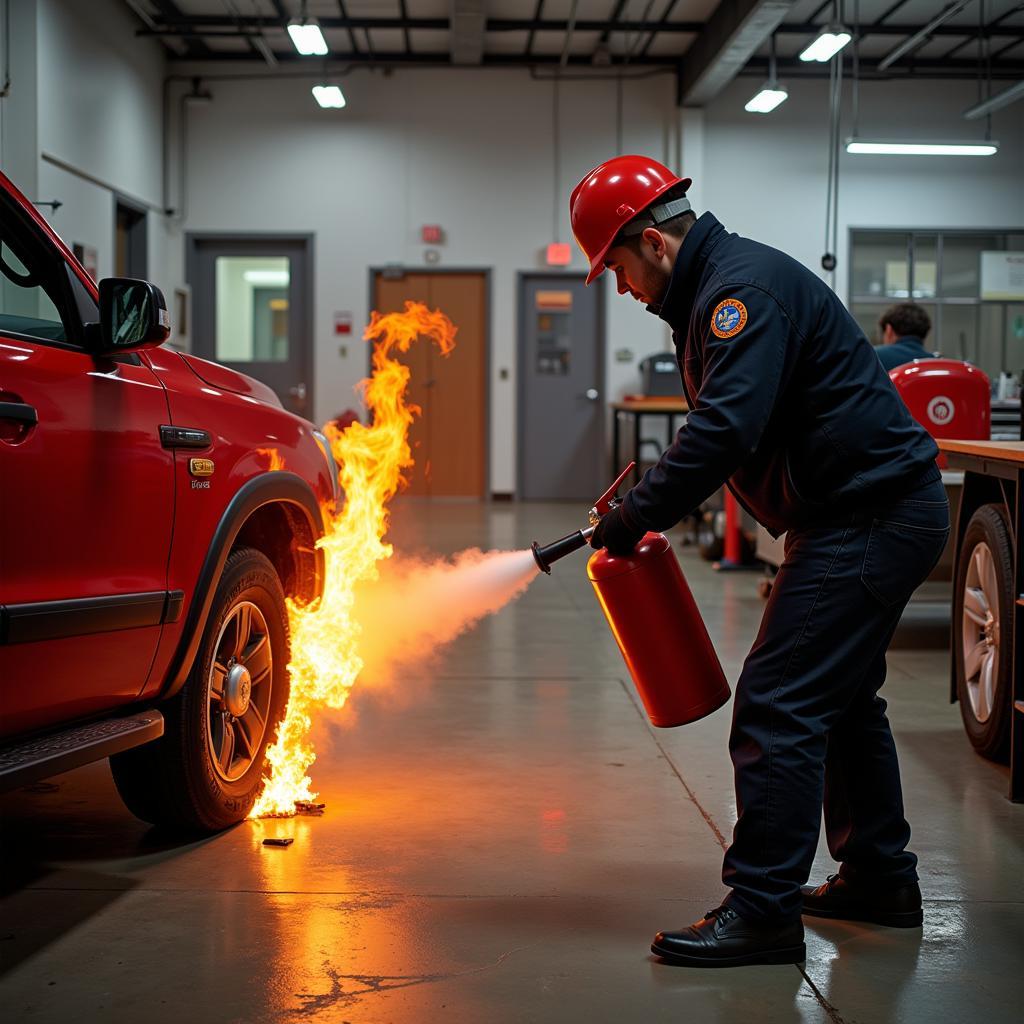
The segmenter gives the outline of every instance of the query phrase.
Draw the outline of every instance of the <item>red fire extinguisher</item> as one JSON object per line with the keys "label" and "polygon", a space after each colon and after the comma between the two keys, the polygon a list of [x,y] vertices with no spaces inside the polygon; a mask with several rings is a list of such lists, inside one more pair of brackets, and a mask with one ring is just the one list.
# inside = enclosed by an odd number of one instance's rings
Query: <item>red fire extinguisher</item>
{"label": "red fire extinguisher", "polygon": [[[588,576],[652,724],[661,728],[683,725],[711,714],[729,700],[730,690],[716,652],[668,538],[664,534],[648,532],[629,556],[615,556],[603,549],[593,553],[588,563]],[[572,533],[542,548],[535,542],[532,547],[538,566],[549,575],[551,563],[586,545],[601,517],[620,503],[614,495],[634,467],[632,462],[590,511],[591,528]]]}

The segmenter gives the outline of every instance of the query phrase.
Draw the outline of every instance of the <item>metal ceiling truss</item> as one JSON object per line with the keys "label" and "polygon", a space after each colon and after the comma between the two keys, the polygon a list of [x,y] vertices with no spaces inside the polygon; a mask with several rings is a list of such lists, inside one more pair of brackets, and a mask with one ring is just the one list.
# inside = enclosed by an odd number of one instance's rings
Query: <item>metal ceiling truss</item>
{"label": "metal ceiling truss", "polygon": [[[537,0],[532,19],[487,17],[485,0],[451,0],[451,17],[410,17],[406,0],[398,0],[398,16],[350,16],[343,0],[337,0],[337,14],[317,16],[322,30],[344,32],[350,48],[345,52],[333,51],[328,59],[332,65],[373,66],[569,66],[621,71],[626,67],[674,69],[678,77],[680,98],[695,103],[704,101],[734,75],[764,75],[769,61],[753,54],[770,35],[812,38],[823,28],[817,20],[834,2],[826,0],[803,22],[783,22],[787,0],[722,0],[706,22],[670,20],[679,0],[670,0],[655,19],[648,17],[654,5],[644,4],[642,18],[623,19],[628,0],[617,0],[606,18],[577,18],[574,3],[568,18],[545,17],[545,0]],[[275,14],[261,17],[241,13],[242,2],[226,3],[221,14],[188,14],[172,0],[149,0],[155,12],[141,22],[136,34],[168,40],[171,61],[192,61],[292,63],[306,60],[285,43],[290,12],[283,0],[270,0]],[[896,0],[878,19],[859,28],[859,38],[888,37],[897,40],[885,58],[860,60],[860,75],[865,78],[968,78],[978,75],[978,61],[953,59],[956,53],[979,40],[979,29],[961,25],[888,23],[910,0]],[[992,79],[1024,78],[1024,57],[1007,55],[1024,42],[1024,28],[1005,23],[1022,9],[1019,5],[987,23],[980,34],[987,41]],[[779,72],[789,77],[828,77],[828,65],[806,64],[794,57],[778,59]],[[526,33],[526,43],[521,53],[487,53],[487,34]],[[413,32],[442,30],[451,34],[449,50],[414,48]],[[369,33],[375,30],[398,30],[405,46],[397,52],[374,51]],[[697,37],[684,55],[650,52],[654,41]],[[536,34],[560,33],[567,37],[560,53],[535,53]],[[912,53],[920,45],[939,38],[956,39],[952,47],[940,56],[922,57]],[[570,52],[571,33],[598,33],[599,40],[593,53]],[[244,50],[218,51],[213,46],[218,38],[246,39],[250,45]],[[630,41],[624,52],[613,52],[609,45],[613,33]],[[138,13],[137,0],[128,5]]]}

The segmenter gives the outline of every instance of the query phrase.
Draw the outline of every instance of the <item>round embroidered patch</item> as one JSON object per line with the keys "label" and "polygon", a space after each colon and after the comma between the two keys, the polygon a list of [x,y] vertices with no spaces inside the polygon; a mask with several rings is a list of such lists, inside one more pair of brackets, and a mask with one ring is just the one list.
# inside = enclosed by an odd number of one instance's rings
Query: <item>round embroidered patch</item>
{"label": "round embroidered patch", "polygon": [[727,299],[718,304],[713,314],[711,324],[713,333],[719,338],[726,339],[733,337],[743,329],[748,320],[748,315],[745,305],[737,299]]}

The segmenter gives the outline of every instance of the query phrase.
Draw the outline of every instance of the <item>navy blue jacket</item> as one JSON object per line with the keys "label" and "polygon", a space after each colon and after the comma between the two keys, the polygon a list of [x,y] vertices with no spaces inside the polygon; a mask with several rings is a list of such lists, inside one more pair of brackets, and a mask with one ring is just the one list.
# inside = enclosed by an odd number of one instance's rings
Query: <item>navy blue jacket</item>
{"label": "navy blue jacket", "polygon": [[662,305],[647,307],[670,325],[691,411],[671,446],[624,499],[624,519],[653,530],[664,530],[696,508],[727,480],[740,502],[773,534],[900,494],[933,467],[938,450],[932,438],[909,414],[865,336],[833,291],[812,272],[780,251],[728,232],[712,214],[705,213],[684,237]]}
{"label": "navy blue jacket", "polygon": [[882,345],[875,348],[876,354],[883,368],[886,372],[918,359],[927,359],[934,358],[934,354],[925,349],[920,338],[908,335],[900,337],[893,343],[889,345]]}

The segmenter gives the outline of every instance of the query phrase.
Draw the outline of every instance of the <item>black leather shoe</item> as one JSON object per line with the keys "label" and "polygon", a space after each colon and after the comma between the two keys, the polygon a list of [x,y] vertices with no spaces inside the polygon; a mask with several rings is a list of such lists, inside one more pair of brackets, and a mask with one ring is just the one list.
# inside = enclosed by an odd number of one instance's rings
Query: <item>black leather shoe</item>
{"label": "black leather shoe", "polygon": [[695,967],[726,967],[765,964],[787,964],[803,962],[806,957],[802,922],[768,923],[745,920],[729,907],[724,905],[707,913],[702,920],[679,932],[658,932],[651,947],[652,952],[669,963]]}
{"label": "black leather shoe", "polygon": [[911,928],[922,926],[923,914],[920,888],[916,882],[894,889],[880,888],[869,883],[851,883],[836,875],[831,875],[824,884],[817,887],[806,886],[802,888],[803,898],[803,914],[816,917],[868,922],[893,927]]}

